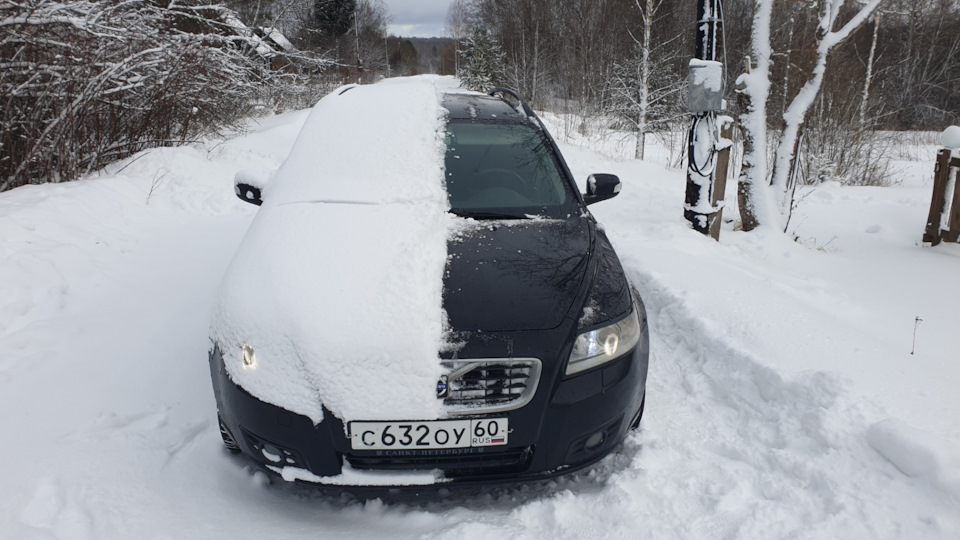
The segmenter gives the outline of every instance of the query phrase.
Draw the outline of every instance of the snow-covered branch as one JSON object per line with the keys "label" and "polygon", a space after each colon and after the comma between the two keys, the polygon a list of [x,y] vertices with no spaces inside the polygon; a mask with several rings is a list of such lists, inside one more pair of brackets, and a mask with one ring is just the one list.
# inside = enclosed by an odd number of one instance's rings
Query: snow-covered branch
{"label": "snow-covered branch", "polygon": [[97,2],[61,0],[3,0],[0,4],[0,25],[4,34],[0,46],[0,85],[4,106],[0,108],[0,190],[32,182],[68,180],[115,159],[150,146],[152,141],[188,141],[201,133],[224,128],[250,113],[255,103],[269,102],[271,92],[305,91],[310,76],[325,65],[325,60],[309,54],[275,50],[249,28],[228,22],[229,9],[200,0],[178,0],[168,4],[145,0],[108,0]]}

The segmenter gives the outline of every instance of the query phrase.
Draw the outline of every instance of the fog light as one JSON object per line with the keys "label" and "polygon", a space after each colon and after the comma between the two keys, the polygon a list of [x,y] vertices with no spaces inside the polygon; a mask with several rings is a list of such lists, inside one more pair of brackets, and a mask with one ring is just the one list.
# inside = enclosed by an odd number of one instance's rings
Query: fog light
{"label": "fog light", "polygon": [[593,450],[599,447],[605,440],[605,432],[599,432],[592,435],[586,440],[585,445],[586,450]]}
{"label": "fog light", "polygon": [[275,463],[279,463],[281,460],[281,451],[273,445],[269,444],[265,444],[260,448],[261,453],[265,458],[271,462]]}

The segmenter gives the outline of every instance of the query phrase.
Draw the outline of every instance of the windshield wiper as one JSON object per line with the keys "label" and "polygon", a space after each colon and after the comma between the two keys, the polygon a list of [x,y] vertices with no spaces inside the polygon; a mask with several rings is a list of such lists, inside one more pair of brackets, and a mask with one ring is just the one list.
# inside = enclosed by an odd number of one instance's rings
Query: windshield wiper
{"label": "windshield wiper", "polygon": [[515,214],[499,212],[481,211],[474,211],[462,209],[451,209],[450,212],[458,216],[466,218],[470,218],[478,220],[494,220],[507,219],[522,220],[529,219],[531,218],[524,214]]}

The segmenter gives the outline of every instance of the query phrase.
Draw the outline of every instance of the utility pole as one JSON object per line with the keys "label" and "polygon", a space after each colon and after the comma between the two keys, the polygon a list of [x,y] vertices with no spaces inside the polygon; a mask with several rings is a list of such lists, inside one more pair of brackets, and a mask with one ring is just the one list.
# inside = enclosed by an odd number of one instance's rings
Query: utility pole
{"label": "utility pole", "polygon": [[[360,6],[361,5],[357,4],[354,15],[355,28],[356,50],[356,63],[358,70],[358,72],[362,74],[363,70],[360,48],[359,20],[360,16]],[[361,83],[359,79],[360,75],[358,75],[358,84]]]}
{"label": "utility pole", "polygon": [[391,70],[390,61],[388,36],[386,34],[384,37],[384,47],[386,67],[387,78],[391,77]]}
{"label": "utility pole", "polygon": [[[726,164],[722,163],[718,172],[720,136],[718,125],[718,115],[724,108],[723,96],[724,90],[723,64],[717,60],[718,46],[722,39],[723,28],[721,0],[695,0],[697,4],[695,54],[689,65],[688,109],[692,116],[688,139],[688,163],[684,210],[684,216],[699,233],[711,234],[717,239],[719,234],[719,222],[726,176]],[[722,173],[723,177],[717,186],[717,172]]]}

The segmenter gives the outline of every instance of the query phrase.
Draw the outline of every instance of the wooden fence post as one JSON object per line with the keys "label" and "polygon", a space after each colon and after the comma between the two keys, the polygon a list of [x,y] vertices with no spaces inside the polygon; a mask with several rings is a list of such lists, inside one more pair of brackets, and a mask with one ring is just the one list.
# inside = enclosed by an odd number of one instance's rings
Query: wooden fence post
{"label": "wooden fence post", "polygon": [[[949,219],[949,230],[943,235],[943,239],[948,242],[957,242],[960,237],[960,186],[957,185],[960,175],[960,157],[955,157],[950,160],[945,176],[947,185],[953,184],[953,188],[951,208]],[[950,182],[952,176],[953,182]]]}
{"label": "wooden fence post", "polygon": [[733,142],[732,140],[734,131],[733,127],[734,121],[731,119],[722,123],[721,132],[721,140],[725,143],[729,141],[729,145],[723,148],[718,152],[716,166],[714,183],[711,195],[711,206],[716,209],[715,213],[711,214],[708,218],[710,236],[715,240],[719,240],[725,194],[729,165],[729,158]]}
{"label": "wooden fence post", "polygon": [[941,239],[940,229],[942,216],[945,202],[945,193],[949,169],[949,163],[952,153],[950,149],[941,149],[937,155],[937,159],[934,171],[934,182],[932,198],[925,231],[923,237],[923,242],[934,246],[940,243]]}
{"label": "wooden fence post", "polygon": [[[960,132],[960,126],[948,126],[941,135],[941,141],[943,149],[938,152],[935,173],[934,190],[925,232],[923,236],[923,242],[932,245],[937,245],[942,239],[955,244],[960,236],[960,186],[958,182],[960,174]],[[949,215],[945,214],[949,207]]]}

